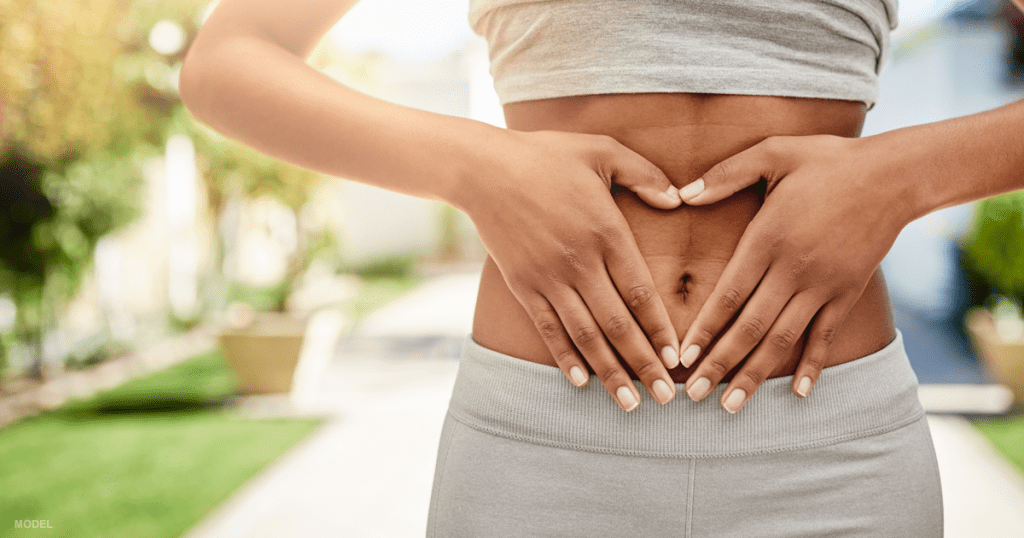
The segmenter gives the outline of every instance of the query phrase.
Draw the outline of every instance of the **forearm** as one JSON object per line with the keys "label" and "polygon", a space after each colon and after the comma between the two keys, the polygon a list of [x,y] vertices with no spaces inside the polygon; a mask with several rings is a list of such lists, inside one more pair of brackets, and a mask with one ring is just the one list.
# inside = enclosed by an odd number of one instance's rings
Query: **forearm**
{"label": "forearm", "polygon": [[458,193],[463,182],[473,174],[481,151],[502,130],[484,123],[417,110],[375,99],[346,87],[307,65],[299,56],[267,39],[247,36],[227,37],[204,43],[200,36],[187,58],[181,74],[182,100],[195,117],[222,133],[274,157],[330,175],[348,178],[405,194],[444,201],[459,207]]}
{"label": "forearm", "polygon": [[986,112],[939,122],[900,129],[862,139],[872,147],[871,156],[885,155],[875,162],[883,171],[877,175],[879,183],[885,183],[895,196],[904,198],[914,219],[936,210],[1024,188],[1024,100]]}

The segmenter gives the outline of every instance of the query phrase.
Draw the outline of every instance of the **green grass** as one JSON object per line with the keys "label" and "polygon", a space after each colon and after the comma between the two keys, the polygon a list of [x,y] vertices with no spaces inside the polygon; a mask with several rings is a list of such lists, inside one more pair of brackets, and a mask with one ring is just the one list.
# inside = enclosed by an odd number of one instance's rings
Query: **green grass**
{"label": "green grass", "polygon": [[[170,538],[182,535],[259,471],[318,426],[318,420],[269,420],[244,419],[223,411],[221,405],[234,395],[235,381],[220,352],[212,352],[93,397],[73,402],[53,411],[0,429],[0,537],[15,536],[125,537]],[[47,519],[52,529],[14,529],[15,520]]]}
{"label": "green grass", "polygon": [[981,419],[974,421],[975,425],[990,442],[1012,463],[1024,474],[1024,413],[998,419]]}
{"label": "green grass", "polygon": [[358,321],[371,312],[401,296],[420,283],[423,279],[413,276],[401,276],[397,277],[381,277],[364,279],[361,284],[357,295],[353,303],[353,312]]}

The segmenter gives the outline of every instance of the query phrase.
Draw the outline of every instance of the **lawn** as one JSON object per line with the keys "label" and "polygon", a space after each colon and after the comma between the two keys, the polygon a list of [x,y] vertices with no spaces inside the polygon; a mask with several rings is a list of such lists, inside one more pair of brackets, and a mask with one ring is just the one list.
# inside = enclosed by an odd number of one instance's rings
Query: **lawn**
{"label": "lawn", "polygon": [[1018,414],[998,419],[980,419],[973,422],[982,433],[1001,453],[1024,474],[1024,414]]}
{"label": "lawn", "polygon": [[414,276],[401,276],[399,277],[381,277],[364,279],[357,295],[353,301],[352,308],[356,320],[360,320],[376,309],[404,295],[423,280]]}
{"label": "lawn", "polygon": [[[262,420],[242,418],[224,410],[222,405],[234,395],[234,379],[219,351],[206,354],[90,398],[71,402],[53,411],[0,429],[0,537],[23,536],[120,537],[173,538],[183,534],[264,467],[319,426],[319,421],[294,419]],[[47,520],[52,529],[14,529],[13,520]]]}

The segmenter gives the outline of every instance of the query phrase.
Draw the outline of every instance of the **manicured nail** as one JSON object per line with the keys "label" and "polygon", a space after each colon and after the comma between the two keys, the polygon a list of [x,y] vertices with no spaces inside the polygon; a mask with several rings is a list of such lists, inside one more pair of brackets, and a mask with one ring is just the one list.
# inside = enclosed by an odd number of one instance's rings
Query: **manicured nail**
{"label": "manicured nail", "polygon": [[674,392],[665,381],[659,379],[652,382],[652,387],[654,395],[659,403],[665,404],[671,401],[674,396]]}
{"label": "manicured nail", "polygon": [[705,190],[705,184],[703,179],[699,179],[683,187],[679,192],[680,198],[685,201],[695,197]]}
{"label": "manicured nail", "polygon": [[743,389],[734,389],[729,395],[723,403],[725,410],[733,414],[737,413],[741,408],[747,395]]}
{"label": "manicured nail", "polygon": [[670,186],[668,190],[659,194],[668,201],[673,204],[677,204],[681,199],[679,191],[676,187]]}
{"label": "manicured nail", "polygon": [[706,377],[701,377],[690,386],[686,391],[688,396],[694,401],[699,401],[704,397],[705,397],[710,388],[710,382]]}
{"label": "manicured nail", "polygon": [[638,406],[638,401],[628,387],[624,386],[617,389],[616,394],[622,408],[626,411],[631,411]]}
{"label": "manicured nail", "polygon": [[574,366],[570,368],[570,374],[573,384],[579,387],[583,386],[588,380],[588,376],[584,372],[579,366]]}
{"label": "manicured nail", "polygon": [[692,365],[699,355],[701,350],[700,345],[692,344],[685,350],[680,358],[681,363],[685,367],[689,367]]}
{"label": "manicured nail", "polygon": [[678,354],[675,349],[671,346],[665,346],[662,350],[661,354],[664,363],[666,367],[670,369],[675,367],[679,365],[679,358]]}
{"label": "manicured nail", "polygon": [[811,378],[805,375],[799,382],[797,389],[797,392],[801,398],[802,397],[806,398],[811,390],[812,384]]}

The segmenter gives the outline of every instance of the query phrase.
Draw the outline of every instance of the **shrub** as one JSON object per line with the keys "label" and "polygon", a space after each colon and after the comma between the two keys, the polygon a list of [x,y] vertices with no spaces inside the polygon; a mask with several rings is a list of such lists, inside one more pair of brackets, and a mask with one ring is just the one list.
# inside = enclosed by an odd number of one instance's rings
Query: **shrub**
{"label": "shrub", "polygon": [[964,244],[964,260],[966,268],[978,279],[986,294],[1000,294],[1014,299],[1019,303],[1024,303],[1024,191],[1017,191],[982,201],[977,204],[973,227]]}

